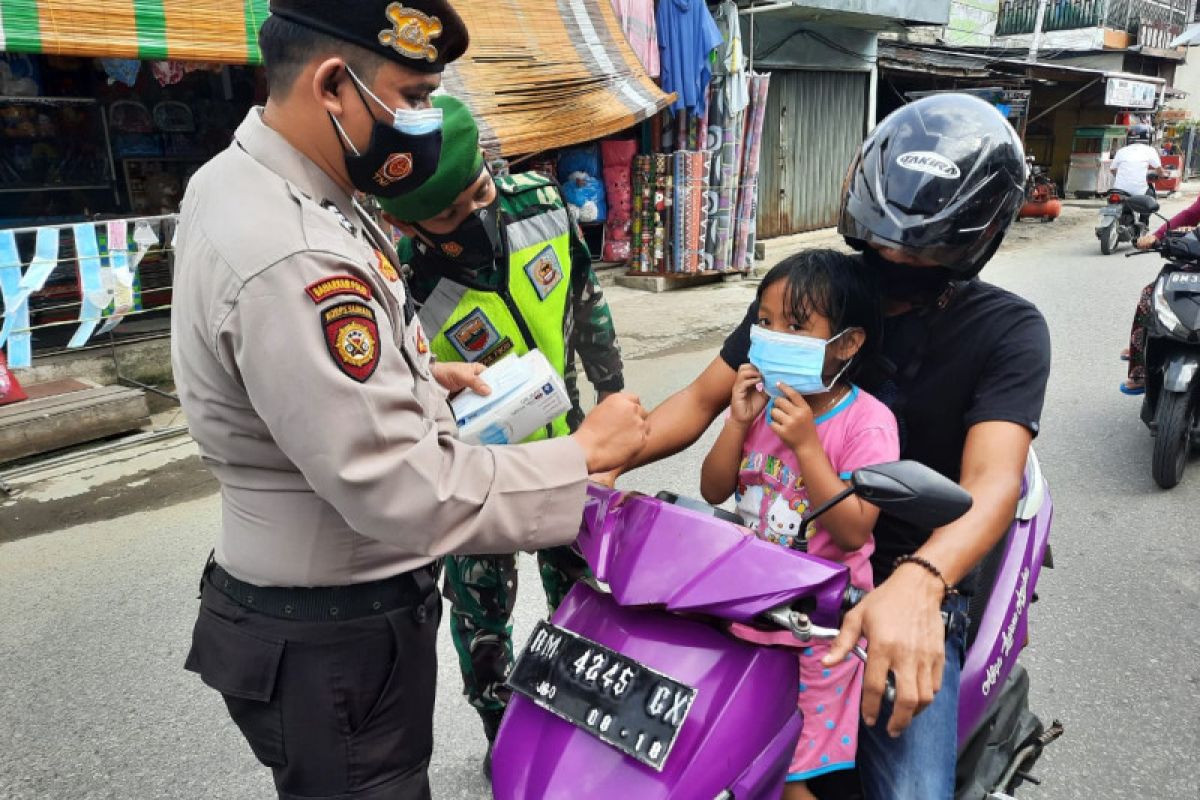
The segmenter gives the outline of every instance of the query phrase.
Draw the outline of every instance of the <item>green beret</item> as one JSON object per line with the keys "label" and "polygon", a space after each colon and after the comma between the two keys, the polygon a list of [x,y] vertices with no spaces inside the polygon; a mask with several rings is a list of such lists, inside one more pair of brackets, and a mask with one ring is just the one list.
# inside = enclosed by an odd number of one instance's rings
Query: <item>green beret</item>
{"label": "green beret", "polygon": [[272,14],[294,23],[356,45],[417,72],[441,73],[446,65],[461,57],[467,49],[469,38],[464,22],[447,0],[405,0],[401,2],[380,0],[270,0],[269,7]]}
{"label": "green beret", "polygon": [[432,105],[443,111],[441,151],[436,171],[426,182],[410,192],[395,198],[378,198],[381,207],[400,222],[418,222],[437,216],[452,204],[459,195],[478,177],[483,165],[483,158],[479,146],[479,131],[471,112],[465,104],[449,95],[439,95],[432,98]]}

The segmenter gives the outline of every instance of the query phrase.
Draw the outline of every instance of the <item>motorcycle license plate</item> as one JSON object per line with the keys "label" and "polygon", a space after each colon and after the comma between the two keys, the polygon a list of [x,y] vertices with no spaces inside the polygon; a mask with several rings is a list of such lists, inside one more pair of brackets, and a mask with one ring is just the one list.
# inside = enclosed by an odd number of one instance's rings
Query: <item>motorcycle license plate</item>
{"label": "motorcycle license plate", "polygon": [[615,651],[543,620],[538,625],[509,675],[508,686],[540,706],[644,764],[661,771],[696,695],[696,690]]}
{"label": "motorcycle license plate", "polygon": [[1185,289],[1193,291],[1200,292],[1200,273],[1175,272],[1170,274],[1167,278],[1167,286],[1172,289]]}

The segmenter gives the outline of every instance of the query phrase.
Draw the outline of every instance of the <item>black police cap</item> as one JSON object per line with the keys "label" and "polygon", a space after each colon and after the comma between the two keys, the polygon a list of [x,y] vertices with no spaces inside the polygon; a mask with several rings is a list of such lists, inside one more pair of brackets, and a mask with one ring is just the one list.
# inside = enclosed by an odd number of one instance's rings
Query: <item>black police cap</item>
{"label": "black police cap", "polygon": [[283,19],[357,45],[418,72],[437,73],[464,54],[469,42],[468,32],[462,19],[446,0],[405,0],[401,2],[384,0],[270,0],[270,11]]}

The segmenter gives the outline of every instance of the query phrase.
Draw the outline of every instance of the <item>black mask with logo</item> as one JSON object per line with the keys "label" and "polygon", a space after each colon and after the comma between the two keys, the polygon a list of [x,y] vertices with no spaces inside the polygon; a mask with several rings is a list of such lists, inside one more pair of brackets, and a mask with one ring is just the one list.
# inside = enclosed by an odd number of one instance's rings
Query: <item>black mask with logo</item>
{"label": "black mask with logo", "polygon": [[503,244],[500,227],[499,210],[499,195],[489,205],[474,211],[452,232],[444,234],[434,233],[419,225],[415,226],[433,245],[438,256],[442,259],[467,270],[476,271],[493,266],[503,255]]}
{"label": "black mask with logo", "polygon": [[[344,159],[350,183],[359,191],[385,198],[394,198],[414,190],[424,184],[436,171],[441,152],[442,140],[442,129],[418,133],[411,133],[397,128],[395,124],[404,124],[401,120],[390,124],[379,121],[372,113],[373,124],[368,145],[364,151],[356,150],[339,122],[330,114],[344,152]],[[355,76],[350,72],[352,84],[364,106],[370,111],[370,106]],[[398,120],[400,116],[397,112],[380,104]]]}

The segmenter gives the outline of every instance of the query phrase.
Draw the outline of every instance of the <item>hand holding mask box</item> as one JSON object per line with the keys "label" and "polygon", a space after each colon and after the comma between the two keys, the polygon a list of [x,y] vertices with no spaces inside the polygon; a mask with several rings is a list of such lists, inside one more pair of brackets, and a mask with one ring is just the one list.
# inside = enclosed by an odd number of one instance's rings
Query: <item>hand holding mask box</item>
{"label": "hand holding mask box", "polygon": [[467,390],[452,399],[450,405],[459,429],[459,439],[470,444],[496,445],[520,442],[570,409],[570,402],[562,379],[541,352],[535,349],[524,355],[507,357],[485,370],[480,376],[493,392],[486,397]]}

